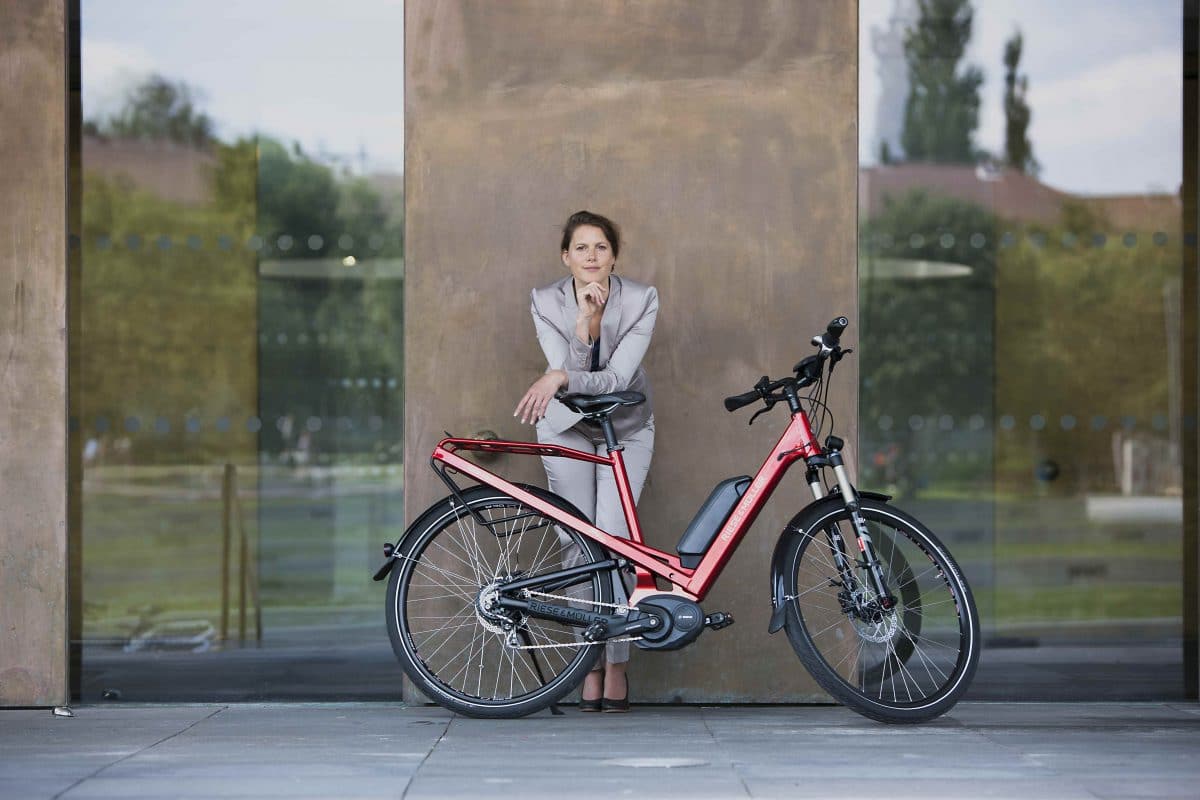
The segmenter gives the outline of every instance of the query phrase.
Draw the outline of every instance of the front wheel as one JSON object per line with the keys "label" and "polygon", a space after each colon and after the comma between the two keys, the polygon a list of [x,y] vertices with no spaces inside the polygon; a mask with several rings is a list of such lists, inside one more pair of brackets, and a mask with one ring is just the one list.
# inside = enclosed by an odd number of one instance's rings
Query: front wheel
{"label": "front wheel", "polygon": [[794,650],[817,682],[836,699],[864,716],[888,723],[915,723],[932,719],[949,710],[968,688],[978,663],[980,644],[978,614],[970,589],[949,552],[928,529],[912,517],[881,501],[863,498],[860,507],[895,606],[875,597],[847,508],[826,506],[799,513],[787,528],[790,541],[784,558],[787,611],[786,631]]}

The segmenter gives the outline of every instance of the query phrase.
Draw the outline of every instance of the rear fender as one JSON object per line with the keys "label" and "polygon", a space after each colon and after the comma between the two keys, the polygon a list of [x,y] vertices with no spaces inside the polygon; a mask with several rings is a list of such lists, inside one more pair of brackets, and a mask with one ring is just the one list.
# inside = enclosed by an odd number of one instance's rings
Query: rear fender
{"label": "rear fender", "polygon": [[[424,531],[432,521],[441,516],[454,498],[449,496],[429,506],[407,529],[404,535],[396,544],[391,553],[373,576],[373,580],[382,581],[387,577],[413,537]],[[513,485],[536,496],[541,497],[561,507],[566,511],[582,519],[589,519],[576,508],[557,496],[540,487],[517,483]],[[482,485],[476,485],[461,491],[463,501],[470,503],[480,497],[498,494],[498,490]]]}
{"label": "rear fender", "polygon": [[[383,563],[373,576],[373,581],[382,581],[388,576],[402,552],[412,537],[425,530],[433,519],[442,515],[453,498],[448,496],[430,506],[407,528],[404,534],[394,547],[391,555],[387,557]],[[463,500],[469,502],[483,494],[496,491],[481,485],[476,485],[462,491]],[[522,486],[528,490],[532,487]]]}
{"label": "rear fender", "polygon": [[[844,501],[840,494],[832,494],[808,505],[792,519],[782,532],[775,546],[771,566],[771,592],[773,608],[768,630],[769,634],[777,633],[785,625],[787,604],[785,599],[787,595],[784,560],[793,537],[806,532],[796,525],[800,519],[811,514],[820,518],[833,509],[843,507]],[[866,491],[860,491],[858,496],[882,502],[890,500],[890,495]]]}

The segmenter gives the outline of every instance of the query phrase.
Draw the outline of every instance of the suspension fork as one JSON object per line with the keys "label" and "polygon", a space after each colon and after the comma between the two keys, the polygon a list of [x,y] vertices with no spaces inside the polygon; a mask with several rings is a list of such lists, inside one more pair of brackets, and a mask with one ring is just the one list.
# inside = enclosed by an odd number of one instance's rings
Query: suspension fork
{"label": "suspension fork", "polygon": [[[883,610],[894,608],[896,601],[888,588],[882,565],[877,556],[874,544],[861,511],[858,494],[849,478],[840,449],[830,449],[827,454],[828,462],[835,472],[839,490],[851,518],[860,551],[862,555],[871,586]],[[844,554],[845,546],[836,522],[825,530],[834,541],[835,563],[842,575],[846,576],[849,565]],[[813,468],[809,467],[809,482],[814,494],[820,492],[822,488]]]}
{"label": "suspension fork", "polygon": [[[824,531],[828,539],[835,565],[842,579],[843,584],[847,590],[852,590],[856,582],[853,570],[853,566],[847,558],[845,541],[836,522],[827,525]],[[821,472],[815,464],[810,463],[806,472],[806,480],[816,500],[822,500],[825,496],[825,491],[821,479]],[[828,461],[822,457],[818,458],[823,466],[828,465]]]}

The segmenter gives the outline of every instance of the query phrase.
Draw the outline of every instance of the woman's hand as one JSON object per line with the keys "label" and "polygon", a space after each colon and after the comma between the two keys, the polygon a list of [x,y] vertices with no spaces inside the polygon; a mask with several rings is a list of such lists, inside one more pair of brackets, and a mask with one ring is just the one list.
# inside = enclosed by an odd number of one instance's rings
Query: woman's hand
{"label": "woman's hand", "polygon": [[577,290],[577,302],[579,310],[577,321],[589,320],[596,314],[601,312],[606,301],[608,292],[599,282],[592,282]]}
{"label": "woman's hand", "polygon": [[521,423],[534,423],[545,416],[549,404],[558,390],[567,385],[568,376],[564,370],[550,370],[532,384],[518,404],[514,412],[514,417],[520,417]]}
{"label": "woman's hand", "polygon": [[608,291],[599,282],[592,282],[576,290],[578,311],[575,326],[575,331],[579,340],[585,344],[590,344],[592,340],[592,320],[595,315],[602,312],[603,307],[606,302]]}

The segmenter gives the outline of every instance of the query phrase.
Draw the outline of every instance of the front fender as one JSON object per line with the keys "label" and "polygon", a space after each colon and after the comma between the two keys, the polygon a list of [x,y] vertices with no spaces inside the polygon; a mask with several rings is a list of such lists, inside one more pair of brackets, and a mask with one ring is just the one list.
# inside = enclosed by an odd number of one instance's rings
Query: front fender
{"label": "front fender", "polygon": [[[773,552],[771,567],[771,593],[773,609],[768,628],[768,634],[775,634],[785,625],[787,607],[785,599],[787,595],[784,560],[792,537],[804,532],[797,527],[796,522],[802,517],[809,514],[823,515],[829,511],[830,507],[842,507],[844,502],[840,494],[831,494],[808,505],[791,520],[780,535]],[[886,503],[892,496],[876,492],[860,491],[858,496]]]}

